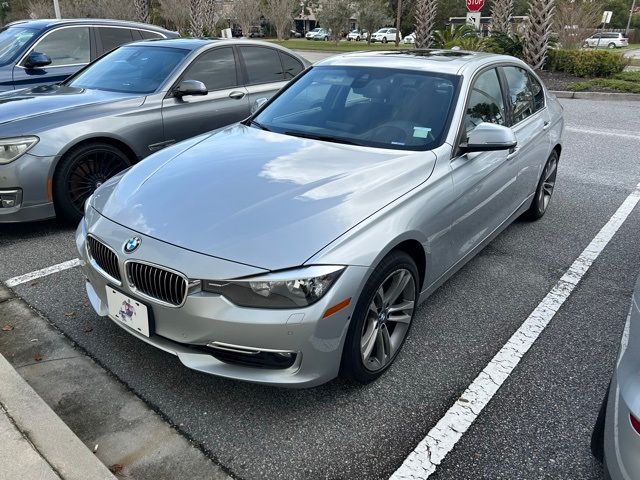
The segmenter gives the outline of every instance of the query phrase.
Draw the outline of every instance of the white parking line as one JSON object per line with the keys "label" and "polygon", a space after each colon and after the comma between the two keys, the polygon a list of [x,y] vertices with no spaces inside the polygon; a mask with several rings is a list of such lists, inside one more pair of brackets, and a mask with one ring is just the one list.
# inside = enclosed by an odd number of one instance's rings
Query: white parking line
{"label": "white parking line", "polygon": [[56,273],[79,266],[81,263],[80,259],[75,259],[71,260],[22,275],[9,279],[4,283],[9,287],[13,287],[22,284]]}
{"label": "white parking line", "polygon": [[567,131],[592,135],[596,135],[613,136],[638,140],[640,140],[640,135],[631,132],[627,133],[617,131],[605,130],[601,130],[587,129],[572,127],[566,127]]}
{"label": "white parking line", "polygon": [[415,480],[429,478],[490,401],[546,327],[600,254],[640,200],[640,183],[633,191],[551,290],[508,341],[494,357],[453,405],[420,443],[391,477],[392,480],[409,479]]}

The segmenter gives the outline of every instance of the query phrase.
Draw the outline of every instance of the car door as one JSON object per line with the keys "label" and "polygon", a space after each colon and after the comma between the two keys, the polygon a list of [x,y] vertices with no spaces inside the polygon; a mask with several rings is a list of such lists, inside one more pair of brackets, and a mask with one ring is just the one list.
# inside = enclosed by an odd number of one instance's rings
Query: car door
{"label": "car door", "polygon": [[[15,88],[33,87],[44,84],[61,82],[87,64],[91,58],[91,42],[90,27],[79,25],[77,26],[65,26],[46,32],[13,68],[13,77]],[[25,64],[27,56],[32,52],[38,52],[48,55],[51,59],[51,64],[38,68],[27,68]]]}
{"label": "car door", "polygon": [[183,80],[196,80],[204,83],[208,91],[207,95],[176,97],[171,90],[163,101],[162,111],[165,139],[166,143],[172,143],[237,122],[249,116],[250,112],[249,102],[246,88],[238,84],[239,73],[233,46],[211,48],[201,54],[188,65],[176,84]]}
{"label": "car door", "polygon": [[[516,170],[513,165],[513,153],[502,151],[476,152],[457,155],[450,162],[455,195],[455,204],[452,210],[452,244],[455,259],[459,260],[470,253],[506,221],[515,210],[518,202],[516,191]],[[508,126],[508,110],[497,69],[491,68],[483,71],[473,79],[466,103],[459,143],[466,143],[468,134],[483,121]]]}
{"label": "car door", "polygon": [[511,127],[515,134],[517,141],[517,153],[511,161],[517,171],[517,196],[523,203],[527,197],[535,192],[541,171],[546,161],[551,146],[548,131],[550,123],[549,113],[545,106],[544,91],[539,81],[524,68],[513,66],[505,66],[501,68],[504,75],[506,89],[511,116]]}
{"label": "car door", "polygon": [[263,46],[238,46],[239,53],[243,68],[245,83],[248,93],[249,105],[253,105],[258,98],[270,98],[305,67],[296,58],[274,48]]}

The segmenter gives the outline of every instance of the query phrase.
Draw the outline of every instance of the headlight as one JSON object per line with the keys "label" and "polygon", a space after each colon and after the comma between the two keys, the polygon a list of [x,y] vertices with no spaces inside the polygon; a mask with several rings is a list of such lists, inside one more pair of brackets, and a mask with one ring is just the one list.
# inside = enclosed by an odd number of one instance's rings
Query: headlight
{"label": "headlight", "polygon": [[24,137],[17,137],[0,139],[0,164],[6,164],[16,159],[26,152],[37,143],[39,139],[34,136],[28,136]]}
{"label": "headlight", "polygon": [[345,269],[343,266],[313,266],[305,268],[274,273],[262,276],[227,282],[221,282],[206,280],[202,280],[202,290],[223,295],[232,302],[240,306],[247,307],[280,309],[304,307],[313,304],[324,296]]}

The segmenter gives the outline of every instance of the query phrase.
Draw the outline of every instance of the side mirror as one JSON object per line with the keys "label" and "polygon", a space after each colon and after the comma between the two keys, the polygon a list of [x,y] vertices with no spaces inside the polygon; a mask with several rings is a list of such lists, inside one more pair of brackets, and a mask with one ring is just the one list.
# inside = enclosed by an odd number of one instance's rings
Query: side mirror
{"label": "side mirror", "polygon": [[496,124],[483,122],[474,128],[469,134],[467,143],[461,144],[459,148],[462,153],[489,151],[510,150],[516,147],[517,141],[514,133],[510,128]]}
{"label": "side mirror", "polygon": [[43,67],[52,63],[51,59],[48,55],[34,51],[29,54],[26,59],[24,63],[25,68],[30,69]]}
{"label": "side mirror", "polygon": [[174,90],[174,96],[180,98],[191,95],[200,96],[207,95],[208,91],[204,83],[196,80],[182,80],[179,84]]}
{"label": "side mirror", "polygon": [[263,97],[256,99],[253,105],[252,104],[251,112],[252,114],[259,110],[268,100],[267,98]]}

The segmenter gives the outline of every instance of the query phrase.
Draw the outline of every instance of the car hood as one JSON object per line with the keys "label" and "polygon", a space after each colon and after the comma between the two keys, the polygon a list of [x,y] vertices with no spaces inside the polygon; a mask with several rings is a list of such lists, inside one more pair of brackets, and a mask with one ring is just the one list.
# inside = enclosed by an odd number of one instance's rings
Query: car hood
{"label": "car hood", "polygon": [[95,108],[96,105],[105,103],[110,104],[115,101],[133,98],[140,95],[96,90],[82,89],[56,85],[46,85],[28,89],[24,89],[0,93],[0,125],[27,119],[56,113],[82,107],[90,107]]}
{"label": "car hood", "polygon": [[436,155],[432,152],[414,152],[356,147],[293,137],[265,131],[238,124],[182,143],[151,156],[131,169],[117,181],[109,182],[97,191],[93,201],[93,207],[105,217],[135,231],[189,250],[270,270],[274,270],[301,265],[319,250],[374,213],[425,181],[434,169]]}

